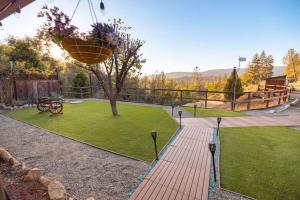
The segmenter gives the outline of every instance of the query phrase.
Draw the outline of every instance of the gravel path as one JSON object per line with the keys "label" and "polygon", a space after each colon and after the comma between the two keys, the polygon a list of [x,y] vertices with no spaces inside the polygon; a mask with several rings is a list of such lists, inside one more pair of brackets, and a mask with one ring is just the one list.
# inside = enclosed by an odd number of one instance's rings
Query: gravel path
{"label": "gravel path", "polygon": [[84,199],[90,196],[103,200],[117,200],[125,198],[130,188],[138,176],[144,173],[147,168],[147,164],[143,162],[116,155],[60,136],[49,132],[6,117],[0,114],[0,146],[4,147],[14,155],[19,161],[23,162],[30,167],[38,167],[44,170],[44,174],[60,181],[64,184],[69,194],[79,199]]}

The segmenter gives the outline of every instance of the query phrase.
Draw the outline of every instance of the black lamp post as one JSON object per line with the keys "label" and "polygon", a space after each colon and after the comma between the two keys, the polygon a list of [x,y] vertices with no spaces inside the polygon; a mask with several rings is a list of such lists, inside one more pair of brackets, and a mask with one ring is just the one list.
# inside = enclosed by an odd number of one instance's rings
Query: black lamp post
{"label": "black lamp post", "polygon": [[219,127],[222,120],[221,116],[220,118],[219,116],[217,119],[218,126],[217,127],[217,137],[219,134]]}
{"label": "black lamp post", "polygon": [[216,174],[215,161],[214,157],[216,150],[216,144],[211,142],[209,144],[209,149],[212,155],[213,166],[214,178],[215,183],[216,181]]}
{"label": "black lamp post", "polygon": [[182,110],[179,110],[178,112],[180,120],[180,130],[182,128],[181,121],[182,114]]}
{"label": "black lamp post", "polygon": [[194,117],[196,117],[196,114],[197,104],[194,104]]}
{"label": "black lamp post", "polygon": [[151,131],[151,135],[153,139],[155,147],[156,160],[158,160],[157,146],[156,141],[157,135],[157,131],[153,130]]}
{"label": "black lamp post", "polygon": [[175,106],[174,102],[171,106],[172,108],[172,117],[173,115]]}

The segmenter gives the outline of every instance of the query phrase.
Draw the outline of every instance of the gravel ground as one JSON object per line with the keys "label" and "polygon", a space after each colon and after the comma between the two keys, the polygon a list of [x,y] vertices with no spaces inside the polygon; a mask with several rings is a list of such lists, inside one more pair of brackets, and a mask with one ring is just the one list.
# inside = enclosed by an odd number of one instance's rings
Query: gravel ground
{"label": "gravel ground", "polygon": [[237,193],[226,190],[221,189],[217,195],[211,198],[208,199],[211,200],[253,200],[253,198],[248,197],[241,195]]}
{"label": "gravel ground", "polygon": [[138,176],[142,175],[147,169],[147,164],[141,161],[138,161],[111,153],[65,138],[49,132],[6,117],[0,114],[0,146],[5,147],[14,156],[20,161],[25,163],[29,167],[37,167],[43,169],[46,176],[57,179],[63,183],[69,194],[79,199],[85,199],[90,196],[103,200],[117,200],[125,198],[130,188]]}

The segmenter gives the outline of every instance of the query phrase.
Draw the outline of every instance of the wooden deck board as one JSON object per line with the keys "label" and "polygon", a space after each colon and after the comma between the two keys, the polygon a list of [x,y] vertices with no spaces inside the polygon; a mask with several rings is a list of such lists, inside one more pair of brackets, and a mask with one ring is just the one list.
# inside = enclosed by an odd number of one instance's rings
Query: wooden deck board
{"label": "wooden deck board", "polygon": [[[212,137],[213,129],[194,126],[185,126],[175,139],[170,145],[161,159],[145,178],[130,198],[131,200],[168,199],[194,199],[192,200],[207,198],[208,194],[208,188],[209,182],[208,178],[210,173],[207,169],[210,164],[210,156],[208,148],[208,143]],[[196,199],[196,193],[200,193]]]}

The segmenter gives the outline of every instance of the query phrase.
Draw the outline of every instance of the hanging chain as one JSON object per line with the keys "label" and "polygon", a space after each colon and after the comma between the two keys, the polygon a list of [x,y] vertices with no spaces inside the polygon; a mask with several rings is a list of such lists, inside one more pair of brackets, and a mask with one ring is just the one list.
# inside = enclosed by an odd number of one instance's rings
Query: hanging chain
{"label": "hanging chain", "polygon": [[77,4],[75,8],[71,17],[71,21],[72,20],[76,12],[81,0],[78,0]]}

